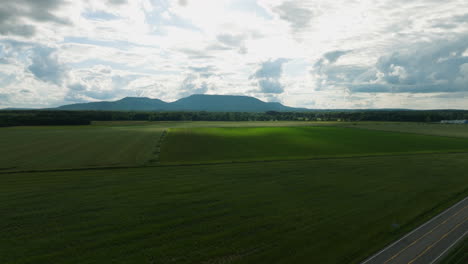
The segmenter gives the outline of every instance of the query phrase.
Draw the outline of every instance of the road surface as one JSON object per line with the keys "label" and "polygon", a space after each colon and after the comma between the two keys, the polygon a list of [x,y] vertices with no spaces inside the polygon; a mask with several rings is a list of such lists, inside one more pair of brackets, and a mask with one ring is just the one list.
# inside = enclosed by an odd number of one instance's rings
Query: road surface
{"label": "road surface", "polygon": [[366,260],[361,264],[433,264],[443,259],[447,252],[458,242],[468,235],[468,196],[466,198],[427,222],[403,237]]}

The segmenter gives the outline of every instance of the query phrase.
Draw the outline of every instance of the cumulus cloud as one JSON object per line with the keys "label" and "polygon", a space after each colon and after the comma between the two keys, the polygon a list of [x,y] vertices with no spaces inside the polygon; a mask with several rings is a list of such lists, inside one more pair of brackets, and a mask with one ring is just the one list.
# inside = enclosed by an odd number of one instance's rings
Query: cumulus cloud
{"label": "cumulus cloud", "polygon": [[327,52],[329,53],[324,54],[324,58],[330,63],[334,63],[341,57],[345,55],[351,51],[340,50],[336,50],[338,51]]}
{"label": "cumulus cloud", "polygon": [[53,13],[62,6],[68,4],[62,0],[44,0],[40,1],[34,0],[17,0],[15,1],[6,1],[0,5],[0,35],[16,35],[26,37],[30,37],[35,34],[36,28],[33,22],[52,22],[56,24],[68,24],[71,22],[66,18],[57,15]]}
{"label": "cumulus cloud", "polygon": [[3,35],[16,35],[26,37],[30,37],[34,35],[35,33],[35,27],[30,25],[20,25],[13,23],[4,23],[0,25],[0,34]]}
{"label": "cumulus cloud", "polygon": [[[335,107],[412,107],[447,107],[445,102],[457,100],[459,107],[467,106],[468,8],[463,1],[449,0],[442,2],[421,0],[403,1],[378,0],[374,1],[280,0],[235,1],[229,0],[108,0],[100,1],[78,0],[14,0],[0,4],[0,89],[4,106],[8,96],[8,106],[35,107],[82,101],[109,100],[126,96],[146,95],[172,101],[183,95],[196,93],[245,94],[282,101],[294,106]],[[292,58],[288,62],[270,58]]]}
{"label": "cumulus cloud", "polygon": [[32,62],[28,69],[34,76],[43,81],[53,83],[51,84],[61,85],[66,71],[65,67],[58,60],[57,56],[56,49],[42,46],[38,46],[33,49]]}
{"label": "cumulus cloud", "polygon": [[290,23],[293,30],[300,30],[308,27],[314,15],[313,11],[309,9],[304,7],[303,1],[287,1],[282,3],[278,6],[272,10],[277,13],[280,18]]}
{"label": "cumulus cloud", "polygon": [[315,63],[315,68],[321,70],[321,68],[327,65],[331,65],[338,61],[339,58],[351,52],[352,51],[340,50],[334,50],[336,51],[331,51],[324,54],[323,54],[322,58]]}
{"label": "cumulus cloud", "polygon": [[188,0],[178,0],[178,4],[182,6],[186,6],[188,4]]}
{"label": "cumulus cloud", "polygon": [[199,76],[204,78],[208,78],[212,76],[216,75],[216,67],[212,66],[213,65],[210,65],[206,66],[192,66],[188,67],[188,69],[195,73],[199,74]]}
{"label": "cumulus cloud", "polygon": [[262,93],[267,93],[279,94],[284,92],[284,86],[276,79],[259,79],[258,81],[258,85]]}
{"label": "cumulus cloud", "polygon": [[189,74],[189,75],[185,77],[180,86],[180,91],[179,96],[183,97],[195,94],[204,94],[208,92],[210,88],[213,88],[213,84],[211,84],[206,80],[199,78],[194,74]]}
{"label": "cumulus cloud", "polygon": [[339,57],[344,56],[342,52],[327,53],[316,63],[314,71],[319,82],[318,86],[322,89],[329,87],[348,87],[351,92],[368,93],[448,93],[464,91],[468,91],[467,67],[468,57],[463,55],[468,43],[468,37],[464,37],[451,41],[427,43],[418,43],[409,48],[391,53],[380,57],[375,64],[368,67],[353,65],[337,65],[336,62]]}
{"label": "cumulus cloud", "polygon": [[284,92],[284,86],[281,84],[280,79],[283,72],[283,64],[289,60],[282,58],[278,58],[280,59],[266,61],[260,64],[258,68],[250,77],[250,79],[255,80],[259,89],[263,93],[270,93],[279,94]]}
{"label": "cumulus cloud", "polygon": [[245,41],[246,37],[244,34],[221,34],[217,36],[217,40],[223,45],[221,47],[229,49],[238,49],[239,54],[245,54],[247,53],[247,49],[245,45]]}
{"label": "cumulus cloud", "polygon": [[70,71],[67,88],[68,88],[65,100],[80,102],[85,101],[108,100],[120,99],[120,98],[128,96],[136,96],[140,94],[139,87],[135,87],[132,83],[144,76],[134,74],[130,74],[120,71],[114,70],[110,67],[103,65],[97,65],[90,68]]}
{"label": "cumulus cloud", "polygon": [[282,73],[283,69],[282,67],[284,63],[288,61],[289,60],[282,58],[278,58],[280,59],[266,61],[260,64],[258,68],[252,76],[253,77],[257,79],[264,78],[269,78],[276,79],[280,78]]}

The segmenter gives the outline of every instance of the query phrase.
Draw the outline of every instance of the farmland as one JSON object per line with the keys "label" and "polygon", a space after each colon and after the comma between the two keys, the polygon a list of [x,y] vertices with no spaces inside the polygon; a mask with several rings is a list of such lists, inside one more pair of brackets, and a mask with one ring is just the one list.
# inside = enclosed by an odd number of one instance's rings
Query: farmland
{"label": "farmland", "polygon": [[[0,129],[0,215],[0,263],[294,263],[357,263],[468,194],[468,139],[444,134],[423,136],[424,129],[407,133],[375,130],[368,124],[292,122],[95,122],[91,126],[63,127],[13,127]],[[157,149],[163,130],[168,132],[163,138],[161,152]],[[372,127],[397,126],[396,124],[374,123]]]}
{"label": "farmland", "polygon": [[262,128],[195,128],[173,129],[169,130],[169,134],[162,147],[161,162],[176,163],[217,162],[294,159],[328,157],[345,157],[375,155],[383,155],[405,153],[423,153],[468,151],[468,140],[455,138],[430,136],[349,128],[331,127],[285,127],[279,128],[266,127]]}
{"label": "farmland", "polygon": [[105,127],[89,126],[69,127],[64,126],[60,127],[13,127],[0,129],[0,170],[27,170],[50,169],[61,169],[91,167],[128,166],[144,165],[145,163],[150,162],[154,155],[153,153],[160,136],[163,130],[150,127]]}
{"label": "farmland", "polygon": [[463,124],[450,124],[430,123],[396,122],[357,122],[355,123],[345,124],[345,126],[367,129],[397,132],[413,133],[418,134],[441,136],[453,137],[468,138],[468,126]]}

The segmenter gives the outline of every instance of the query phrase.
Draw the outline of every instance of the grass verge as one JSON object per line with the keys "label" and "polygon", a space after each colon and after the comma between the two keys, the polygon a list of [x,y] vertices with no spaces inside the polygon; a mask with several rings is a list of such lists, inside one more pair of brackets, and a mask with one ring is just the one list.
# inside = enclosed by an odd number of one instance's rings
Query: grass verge
{"label": "grass verge", "polygon": [[468,263],[468,238],[465,238],[464,240],[453,249],[449,252],[448,256],[443,259],[440,263],[441,264],[464,264]]}

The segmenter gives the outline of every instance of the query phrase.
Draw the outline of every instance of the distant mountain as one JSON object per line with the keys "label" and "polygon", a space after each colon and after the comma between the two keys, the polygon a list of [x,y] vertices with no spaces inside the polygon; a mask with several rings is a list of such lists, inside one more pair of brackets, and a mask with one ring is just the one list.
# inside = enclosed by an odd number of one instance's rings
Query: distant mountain
{"label": "distant mountain", "polygon": [[142,97],[127,97],[117,101],[109,102],[98,102],[74,104],[61,106],[55,109],[60,110],[96,110],[119,111],[199,111],[222,112],[255,112],[278,111],[309,111],[308,109],[302,108],[294,108],[285,106],[277,102],[264,102],[254,97],[225,95],[193,95],[183,98],[171,103],[168,103],[158,99],[153,99]]}
{"label": "distant mountain", "polygon": [[36,110],[36,108],[18,108],[10,107],[8,108],[4,108],[0,109],[0,111],[11,111],[26,110]]}
{"label": "distant mountain", "polygon": [[194,111],[214,111],[221,112],[219,111],[230,112],[254,112],[277,111],[294,111],[303,110],[285,106],[277,102],[264,102],[254,97],[225,95],[192,95],[188,97],[180,99],[170,104],[173,110]]}
{"label": "distant mountain", "polygon": [[170,104],[158,99],[152,99],[144,97],[127,97],[120,100],[111,102],[105,101],[99,102],[83,103],[73,104],[61,106],[56,108],[58,110],[95,110],[118,111],[156,111],[169,109],[168,108]]}

